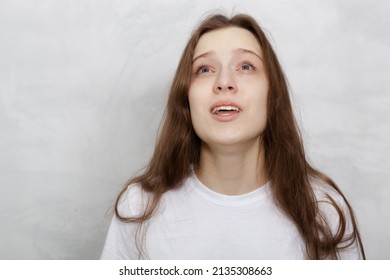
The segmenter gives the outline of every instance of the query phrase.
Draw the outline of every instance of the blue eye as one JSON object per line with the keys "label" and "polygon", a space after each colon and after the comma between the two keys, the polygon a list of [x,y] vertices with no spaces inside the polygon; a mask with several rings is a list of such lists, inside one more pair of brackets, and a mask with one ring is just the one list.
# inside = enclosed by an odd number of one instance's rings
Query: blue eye
{"label": "blue eye", "polygon": [[201,65],[197,67],[195,71],[195,74],[199,74],[208,73],[210,72],[210,70],[209,66],[203,65]]}
{"label": "blue eye", "polygon": [[255,70],[256,68],[253,63],[252,63],[248,61],[244,61],[242,65],[241,66],[241,70],[247,71],[251,70]]}

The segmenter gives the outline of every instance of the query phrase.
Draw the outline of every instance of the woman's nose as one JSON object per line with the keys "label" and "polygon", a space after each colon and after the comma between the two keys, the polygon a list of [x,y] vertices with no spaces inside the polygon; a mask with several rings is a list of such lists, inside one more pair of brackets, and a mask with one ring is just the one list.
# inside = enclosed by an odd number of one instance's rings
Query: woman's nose
{"label": "woman's nose", "polygon": [[237,84],[232,73],[230,69],[223,69],[222,71],[221,69],[217,77],[213,88],[213,92],[216,93],[236,93],[237,91]]}

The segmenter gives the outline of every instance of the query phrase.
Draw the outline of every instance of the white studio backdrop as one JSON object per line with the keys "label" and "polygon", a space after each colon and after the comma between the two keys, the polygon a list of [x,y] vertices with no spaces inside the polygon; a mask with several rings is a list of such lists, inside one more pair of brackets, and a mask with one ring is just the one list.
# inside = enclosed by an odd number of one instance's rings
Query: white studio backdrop
{"label": "white studio backdrop", "polygon": [[181,53],[192,29],[210,10],[221,9],[229,14],[243,12],[254,16],[267,31],[289,79],[295,108],[300,121],[309,160],[335,180],[349,199],[357,215],[368,259],[390,259],[390,180],[389,175],[390,139],[390,40],[389,1],[370,1],[297,1],[166,1],[40,0],[34,1],[0,0],[0,222],[0,259],[99,259],[112,211],[108,211],[123,183],[146,164],[151,154],[167,97],[167,92]]}

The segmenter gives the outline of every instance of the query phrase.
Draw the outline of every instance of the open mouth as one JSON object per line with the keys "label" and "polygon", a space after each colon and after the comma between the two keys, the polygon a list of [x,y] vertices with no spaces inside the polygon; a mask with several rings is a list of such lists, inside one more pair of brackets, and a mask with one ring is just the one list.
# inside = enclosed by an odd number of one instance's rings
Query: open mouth
{"label": "open mouth", "polygon": [[239,113],[241,111],[238,107],[234,106],[230,106],[221,105],[223,106],[218,106],[213,108],[211,112],[212,114],[219,115],[228,115],[234,113]]}

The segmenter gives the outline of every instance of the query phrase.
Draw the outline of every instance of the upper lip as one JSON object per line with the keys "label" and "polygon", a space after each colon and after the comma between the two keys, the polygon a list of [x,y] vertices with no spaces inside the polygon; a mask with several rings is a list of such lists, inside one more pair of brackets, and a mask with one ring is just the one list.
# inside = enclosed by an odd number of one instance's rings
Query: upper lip
{"label": "upper lip", "polygon": [[218,102],[214,103],[211,107],[210,112],[213,113],[214,109],[221,106],[232,106],[238,108],[241,113],[242,109],[237,103],[236,103],[228,101],[221,101],[223,102]]}

